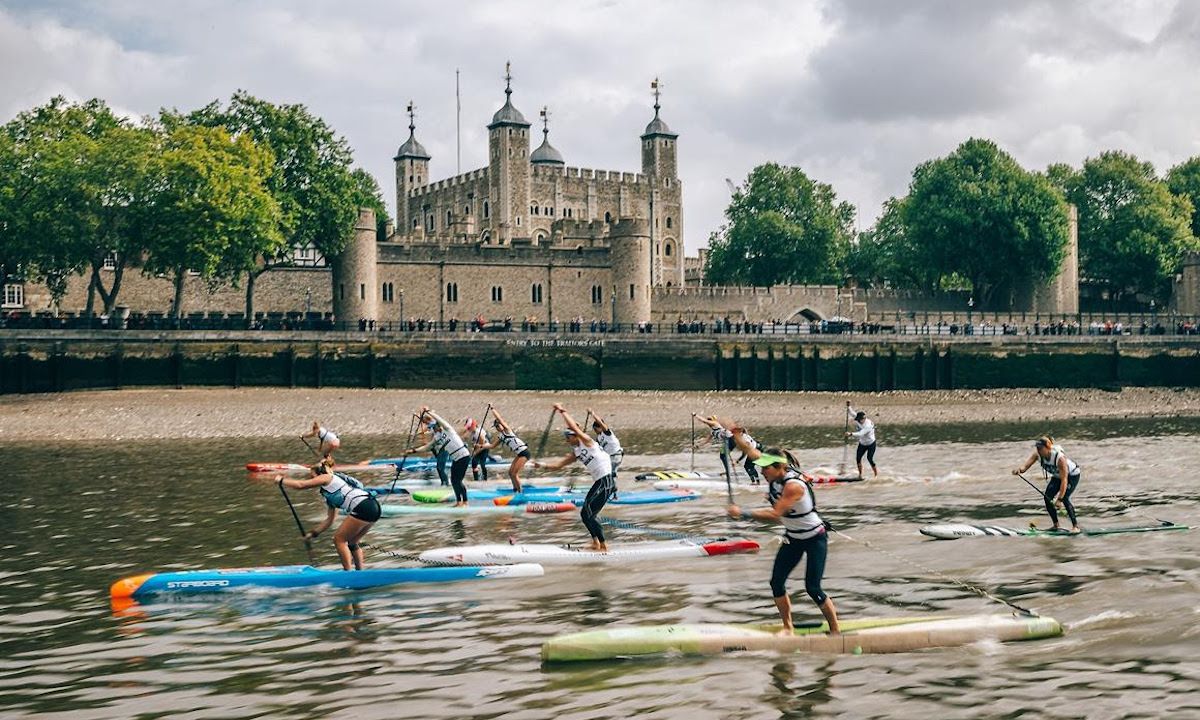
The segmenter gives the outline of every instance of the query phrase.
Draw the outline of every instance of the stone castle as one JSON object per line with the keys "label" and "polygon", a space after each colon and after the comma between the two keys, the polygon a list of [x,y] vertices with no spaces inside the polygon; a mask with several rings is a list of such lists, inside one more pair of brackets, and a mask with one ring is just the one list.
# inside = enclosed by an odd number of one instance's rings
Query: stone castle
{"label": "stone castle", "polygon": [[[429,174],[430,155],[416,137],[415,115],[410,103],[408,135],[394,156],[397,219],[380,241],[373,212],[363,211],[344,253],[327,261],[310,250],[297,249],[291,263],[267,271],[256,283],[255,307],[264,313],[331,312],[337,321],[389,323],[412,318],[439,321],[507,318],[565,322],[574,318],[623,324],[730,317],[735,320],[802,322],[840,316],[861,320],[903,312],[964,312],[967,298],[931,298],[903,291],[842,289],[830,286],[755,288],[702,286],[701,258],[684,258],[681,185],[677,170],[678,136],[662,118],[658,82],[654,83],[653,115],[640,136],[641,172],[572,168],[549,140],[548,112],[542,108],[541,144],[531,151],[531,125],[513,103],[512,76],[505,72],[504,102],[488,123],[488,166],[433,182]],[[1059,276],[1046,287],[1023,289],[1016,299],[1019,311],[1073,315],[1079,310],[1077,222],[1072,211],[1068,257]],[[168,279],[147,277],[134,270],[126,272],[119,302],[139,313],[168,311],[173,293]],[[197,276],[185,284],[185,314],[239,314],[244,308],[244,292],[236,288],[210,289]],[[81,311],[87,302],[87,281],[74,277],[60,310]],[[23,288],[17,307],[37,312],[51,307],[45,288]],[[13,309],[12,297],[5,287],[6,308]]]}

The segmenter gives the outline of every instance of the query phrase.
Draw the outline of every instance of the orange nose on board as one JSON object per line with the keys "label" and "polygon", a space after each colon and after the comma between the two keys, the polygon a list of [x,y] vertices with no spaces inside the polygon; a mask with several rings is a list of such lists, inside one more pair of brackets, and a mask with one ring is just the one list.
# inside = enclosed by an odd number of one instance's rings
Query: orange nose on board
{"label": "orange nose on board", "polygon": [[110,592],[111,598],[130,598],[153,573],[125,577],[117,581],[111,586]]}

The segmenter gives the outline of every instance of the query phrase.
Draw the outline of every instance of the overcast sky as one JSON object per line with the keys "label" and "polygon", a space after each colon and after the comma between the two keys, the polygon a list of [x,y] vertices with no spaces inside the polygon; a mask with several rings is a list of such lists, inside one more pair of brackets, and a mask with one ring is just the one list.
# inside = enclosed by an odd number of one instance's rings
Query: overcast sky
{"label": "overcast sky", "polygon": [[1200,2],[1167,0],[979,0],[783,0],[772,2],[614,0],[447,2],[252,0],[66,2],[62,0],[0,0],[0,122],[59,93],[76,100],[100,97],[122,112],[140,116],[166,105],[189,110],[242,88],[273,102],[305,104],[348,139],[358,164],[376,176],[390,207],[394,201],[391,158],[407,134],[406,102],[418,104],[418,137],[432,155],[431,176],[438,179],[455,174],[455,69],[461,70],[463,170],[486,164],[486,123],[502,103],[504,62],[513,61],[514,104],[533,122],[543,104],[551,110],[551,140],[572,166],[640,172],[639,136],[652,116],[649,82],[658,75],[663,82],[662,116],[678,134],[689,255],[720,225],[728,198],[725,177],[739,183],[753,166],[768,161],[798,165],[858,208],[863,229],[873,222],[884,199],[904,193],[916,164],[945,154],[971,135],[992,138],[1028,168],[1041,169],[1052,162],[1078,163],[1106,149],[1124,149],[1154,163],[1160,172],[1200,152]]}

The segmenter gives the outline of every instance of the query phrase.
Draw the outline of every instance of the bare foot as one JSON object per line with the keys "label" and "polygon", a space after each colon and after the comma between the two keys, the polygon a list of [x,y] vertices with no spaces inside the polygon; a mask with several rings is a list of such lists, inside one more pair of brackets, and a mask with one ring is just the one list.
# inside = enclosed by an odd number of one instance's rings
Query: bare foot
{"label": "bare foot", "polygon": [[786,627],[776,632],[777,636],[785,637],[789,637],[794,635],[794,629],[790,627]]}
{"label": "bare foot", "polygon": [[1081,532],[1081,528],[1078,526],[1073,526],[1070,532],[1072,534],[1078,534]]}

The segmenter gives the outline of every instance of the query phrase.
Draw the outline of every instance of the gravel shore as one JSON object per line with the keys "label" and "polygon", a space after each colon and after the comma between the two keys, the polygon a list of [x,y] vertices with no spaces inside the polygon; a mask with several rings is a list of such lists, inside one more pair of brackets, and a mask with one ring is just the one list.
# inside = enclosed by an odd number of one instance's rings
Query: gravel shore
{"label": "gravel shore", "polygon": [[1096,390],[1025,390],[902,391],[853,394],[838,393],[593,391],[589,392],[378,390],[343,389],[207,388],[178,390],[150,389],[82,392],[52,395],[0,395],[0,443],[39,441],[240,437],[282,437],[300,434],[316,419],[344,434],[406,434],[412,411],[426,403],[449,420],[482,415],[488,402],[494,403],[511,423],[526,428],[543,428],[554,401],[561,401],[581,422],[588,406],[625,429],[688,429],[691,412],[731,417],[751,427],[841,426],[846,399],[881,422],[893,425],[1137,417],[1200,416],[1200,389],[1129,388],[1119,392]]}

